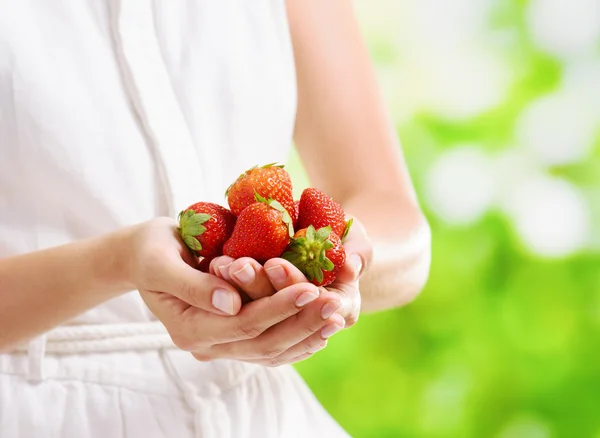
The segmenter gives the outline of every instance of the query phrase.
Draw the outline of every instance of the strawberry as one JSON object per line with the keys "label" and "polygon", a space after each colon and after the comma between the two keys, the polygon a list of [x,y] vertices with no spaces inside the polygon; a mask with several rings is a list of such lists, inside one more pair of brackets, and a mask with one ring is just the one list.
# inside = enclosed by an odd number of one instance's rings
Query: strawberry
{"label": "strawberry", "polygon": [[312,225],[307,228],[297,231],[283,256],[281,257],[289,261],[301,271],[306,276],[309,281],[318,286],[326,286],[332,283],[343,266],[346,259],[346,255],[340,238],[337,234],[333,233],[330,226],[323,227],[316,231]]}
{"label": "strawberry", "polygon": [[297,200],[295,201],[294,202],[294,206],[295,216],[293,216],[295,219],[293,224],[295,229],[297,229],[299,214],[299,210],[300,202],[301,201]]}
{"label": "strawberry", "polygon": [[197,269],[200,271],[205,273],[209,273],[210,264],[214,258],[203,258],[198,262]]}
{"label": "strawberry", "polygon": [[254,167],[248,170],[243,174],[227,189],[226,194],[231,211],[238,217],[245,208],[256,202],[255,197],[255,192],[266,199],[272,199],[277,201],[288,211],[294,222],[298,216],[295,213],[291,177],[282,165],[276,165],[276,163],[272,163],[261,167]]}
{"label": "strawberry", "polygon": [[335,201],[327,195],[315,188],[308,188],[303,191],[301,196],[299,208],[299,215],[296,228],[301,229],[308,228],[311,224],[316,230],[330,225],[332,232],[343,239],[347,233],[351,224],[351,220],[347,222],[345,219],[345,213],[342,207]]}
{"label": "strawberry", "polygon": [[236,220],[235,216],[227,209],[217,204],[205,202],[199,202],[190,206],[179,214],[179,231],[183,240],[190,249],[194,251],[196,255],[208,258],[212,258],[221,254],[223,245],[232,234]]}
{"label": "strawberry", "polygon": [[262,263],[272,258],[279,257],[284,251],[294,233],[293,229],[292,220],[287,210],[277,201],[272,199],[268,200],[256,193],[255,198],[256,202],[244,209],[238,217],[232,236],[225,244],[223,248],[223,253],[233,258],[250,257]]}

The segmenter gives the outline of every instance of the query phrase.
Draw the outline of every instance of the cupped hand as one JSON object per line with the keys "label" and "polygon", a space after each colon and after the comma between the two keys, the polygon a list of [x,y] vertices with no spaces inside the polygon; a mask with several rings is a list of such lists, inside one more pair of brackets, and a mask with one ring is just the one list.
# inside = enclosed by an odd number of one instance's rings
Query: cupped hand
{"label": "cupped hand", "polygon": [[[289,287],[300,284],[310,284],[302,273],[288,261],[278,258],[267,261],[264,266],[250,258],[242,258],[235,260],[226,256],[213,259],[210,266],[210,272],[236,286],[240,292],[251,300],[255,300],[270,296]],[[343,327],[349,327],[355,324],[360,314],[361,300],[359,288],[359,279],[372,260],[372,247],[364,228],[360,221],[354,219],[354,223],[344,242],[344,247],[347,255],[346,261],[335,282],[324,288],[319,288],[322,295],[336,294],[341,301],[334,301],[321,307],[322,318],[328,318],[335,313],[343,318]],[[322,339],[326,339],[341,328],[335,320],[323,327],[320,334]],[[310,307],[298,313],[310,312],[315,311]]]}
{"label": "cupped hand", "polygon": [[345,321],[345,327],[349,327],[355,324],[358,320],[361,307],[361,297],[359,287],[359,279],[371,263],[373,255],[373,247],[364,227],[360,221],[353,217],[353,223],[343,243],[346,254],[346,261],[340,272],[333,283],[326,287],[327,290],[337,293],[342,299],[342,305],[338,311]]}
{"label": "cupped hand", "polygon": [[302,287],[313,289],[319,298],[302,309],[296,314],[271,327],[262,336],[267,343],[272,345],[272,349],[256,356],[256,344],[252,342],[234,342],[225,347],[249,361],[271,366],[297,362],[307,358],[327,345],[327,339],[344,327],[345,323],[344,319],[335,313],[343,303],[339,295],[322,288],[318,288],[307,281],[303,274],[287,261],[282,259],[271,259],[263,265],[250,258],[233,259],[224,255],[212,260],[210,267],[210,272],[236,286],[242,295],[247,296],[250,303],[244,306],[240,314],[250,307],[269,298],[274,298],[291,288]]}
{"label": "cupped hand", "polygon": [[[134,227],[130,237],[128,275],[149,308],[165,326],[174,342],[179,348],[191,352],[198,360],[210,360],[224,358],[240,360],[274,366],[297,361],[324,347],[332,325],[341,329],[344,323],[342,318],[333,314],[323,318],[322,309],[327,306],[339,308],[341,299],[334,293],[321,293],[314,285],[304,282],[291,284],[271,295],[260,298],[242,307],[240,295],[233,285],[221,278],[196,270],[197,260],[179,239],[176,228],[176,222],[167,218],[160,218]],[[325,326],[330,328],[322,333]]]}
{"label": "cupped hand", "polygon": [[220,278],[195,270],[198,261],[181,240],[177,228],[177,222],[169,218],[158,218],[133,227],[129,237],[127,276],[132,284],[139,290],[144,299],[154,296],[169,302],[172,306],[182,309],[193,307],[211,313],[222,315],[234,315],[238,313],[242,304],[240,295],[234,286]]}
{"label": "cupped hand", "polygon": [[[288,261],[281,259],[273,259],[265,263],[264,267],[254,260],[247,258],[235,260],[229,257],[224,256],[214,259],[211,265],[211,272],[223,279],[238,287],[240,291],[251,299],[267,296],[290,285],[307,281],[306,277]],[[345,327],[350,327],[356,323],[360,314],[361,302],[361,297],[359,289],[359,280],[372,261],[373,249],[364,227],[359,220],[353,217],[353,224],[343,243],[346,254],[346,261],[337,277],[335,282],[322,289],[340,296],[342,304],[336,313],[343,317],[345,322]]]}

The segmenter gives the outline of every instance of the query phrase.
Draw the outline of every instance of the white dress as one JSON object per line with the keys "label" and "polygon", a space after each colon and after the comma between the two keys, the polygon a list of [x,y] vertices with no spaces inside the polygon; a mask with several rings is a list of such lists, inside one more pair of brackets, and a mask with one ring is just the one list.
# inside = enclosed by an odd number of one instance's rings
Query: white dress
{"label": "white dress", "polygon": [[[224,203],[223,190],[242,170],[258,163],[284,161],[288,155],[294,123],[296,100],[294,65],[284,0],[90,0],[84,1],[0,0],[0,258],[30,252],[96,235],[161,215],[175,216],[179,210],[200,199]],[[200,362],[173,347],[162,325],[152,316],[135,290],[89,311],[8,354],[0,355],[0,436],[4,438],[235,437],[239,438],[348,436],[323,409],[291,366],[273,369],[231,361]]]}

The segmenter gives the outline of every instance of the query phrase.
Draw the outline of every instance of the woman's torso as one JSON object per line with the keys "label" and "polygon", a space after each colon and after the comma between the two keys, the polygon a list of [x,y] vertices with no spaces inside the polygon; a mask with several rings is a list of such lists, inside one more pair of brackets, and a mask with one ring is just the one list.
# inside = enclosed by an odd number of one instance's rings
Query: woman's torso
{"label": "woman's torso", "polygon": [[[28,252],[77,240],[162,215],[175,216],[178,211],[199,200],[224,203],[223,190],[243,170],[259,163],[285,160],[291,143],[296,101],[293,58],[283,0],[220,0],[140,1],[136,0],[71,2],[67,1],[22,0],[18,2],[0,0],[0,117],[0,258]],[[87,324],[145,321],[153,318],[134,291],[89,311],[70,323]]]}

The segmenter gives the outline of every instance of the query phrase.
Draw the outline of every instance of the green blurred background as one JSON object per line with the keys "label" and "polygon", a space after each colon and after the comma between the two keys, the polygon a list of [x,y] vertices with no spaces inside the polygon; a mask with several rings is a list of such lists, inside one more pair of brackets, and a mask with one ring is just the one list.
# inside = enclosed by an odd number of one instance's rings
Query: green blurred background
{"label": "green blurred background", "polygon": [[[417,301],[401,309],[361,317],[356,327],[335,336],[327,349],[297,367],[326,408],[355,437],[498,437],[503,438],[600,437],[600,135],[600,2],[596,0],[358,0],[355,5],[382,87],[403,144],[404,153],[433,232],[433,259],[429,283]],[[294,180],[306,181],[296,156],[289,161]]]}

